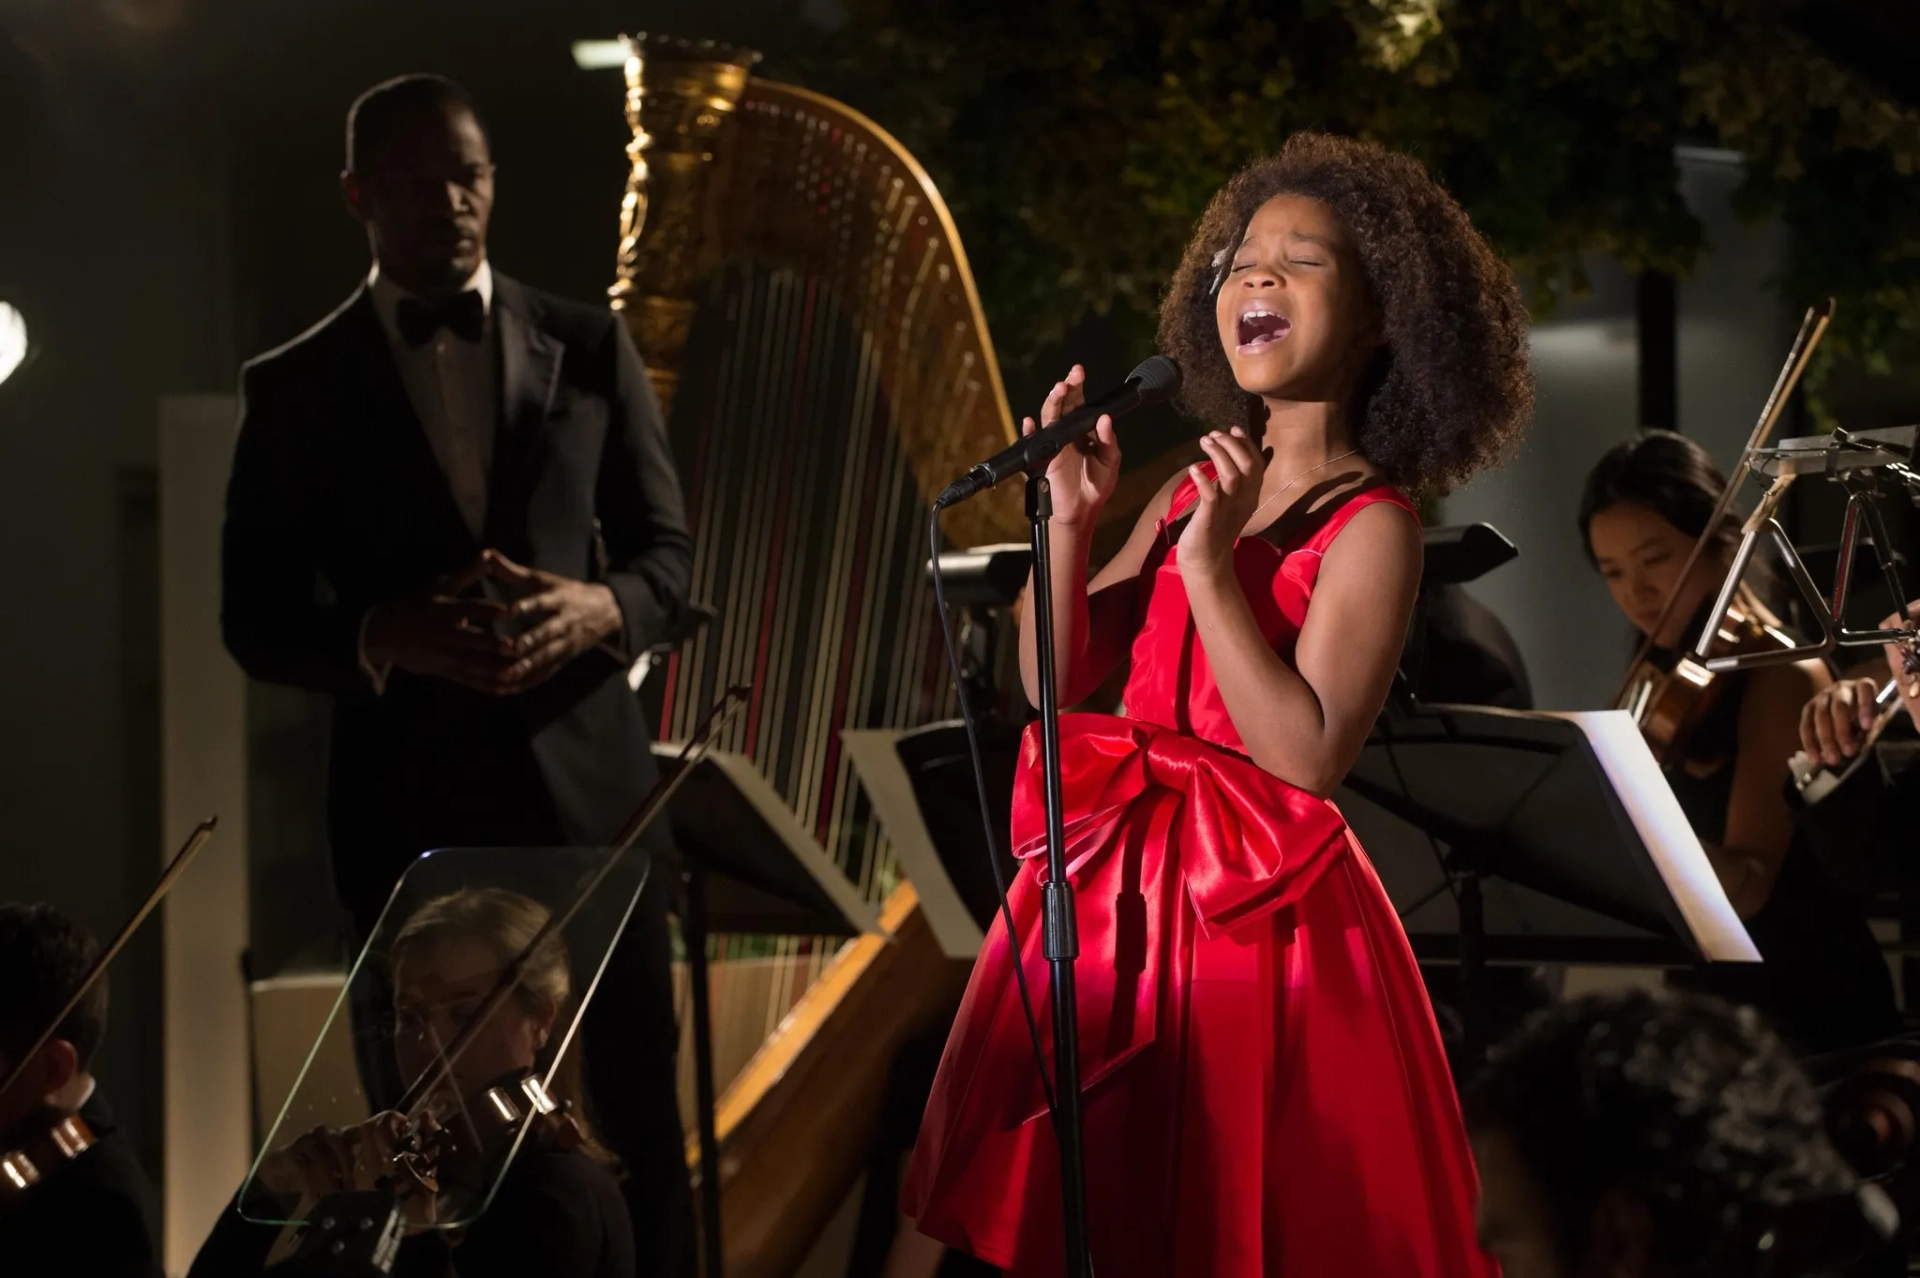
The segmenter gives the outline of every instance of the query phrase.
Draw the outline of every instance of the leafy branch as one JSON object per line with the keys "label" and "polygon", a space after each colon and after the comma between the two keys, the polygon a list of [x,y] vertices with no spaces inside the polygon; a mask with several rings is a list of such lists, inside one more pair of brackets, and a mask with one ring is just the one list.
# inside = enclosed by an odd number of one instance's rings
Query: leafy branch
{"label": "leafy branch", "polygon": [[1585,286],[1582,257],[1609,253],[1630,269],[1687,274],[1705,246],[1703,227],[1679,195],[1676,144],[1729,146],[1748,157],[1738,208],[1750,218],[1778,217],[1789,232],[1789,257],[1774,287],[1793,306],[1829,293],[1840,300],[1822,362],[1843,354],[1878,372],[1920,353],[1920,117],[1819,55],[1786,22],[1797,0],[1192,0],[851,0],[850,19],[792,70],[881,120],[926,164],[955,210],[1003,357],[1019,366],[1089,315],[1106,315],[1141,348],[1149,344],[1160,291],[1206,199],[1240,165],[1307,127],[1367,136],[1417,155],[1447,184],[1530,287],[1536,315]]}

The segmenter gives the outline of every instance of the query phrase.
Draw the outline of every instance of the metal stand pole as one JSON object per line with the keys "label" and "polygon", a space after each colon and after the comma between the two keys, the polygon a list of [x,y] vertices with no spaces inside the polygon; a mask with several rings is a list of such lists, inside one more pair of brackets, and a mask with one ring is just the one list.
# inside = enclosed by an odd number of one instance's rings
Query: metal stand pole
{"label": "metal stand pole", "polygon": [[682,935],[688,958],[688,974],[692,989],[700,1170],[699,1208],[703,1262],[701,1273],[707,1278],[723,1278],[721,1211],[720,1159],[715,1119],[715,1101],[706,925],[705,875],[702,871],[689,865],[684,874],[685,906],[682,916]]}
{"label": "metal stand pole", "polygon": [[[1469,1073],[1478,1067],[1487,1050],[1486,1002],[1484,981],[1485,967],[1485,933],[1481,874],[1470,868],[1461,878],[1457,903],[1460,941],[1460,992],[1466,1067]],[[1463,1077],[1459,1082],[1463,1087],[1467,1079]]]}
{"label": "metal stand pole", "polygon": [[1052,513],[1048,481],[1042,474],[1028,476],[1026,488],[1034,567],[1034,599],[1047,832],[1047,879],[1043,894],[1043,952],[1049,965],[1055,1064],[1055,1126],[1062,1182],[1062,1216],[1067,1278],[1091,1278],[1092,1269],[1087,1228],[1087,1198],[1082,1126],[1075,966],[1078,944],[1072,889],[1066,869],[1048,524]]}

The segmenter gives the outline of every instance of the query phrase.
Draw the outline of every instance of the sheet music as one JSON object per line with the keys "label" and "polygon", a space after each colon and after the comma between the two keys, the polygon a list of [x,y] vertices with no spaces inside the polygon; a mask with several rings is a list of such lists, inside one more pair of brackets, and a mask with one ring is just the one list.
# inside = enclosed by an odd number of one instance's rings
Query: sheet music
{"label": "sheet music", "polygon": [[1760,962],[1759,953],[1731,905],[1697,837],[1631,716],[1626,711],[1553,712],[1553,716],[1574,723],[1586,737],[1706,958],[1715,961]]}

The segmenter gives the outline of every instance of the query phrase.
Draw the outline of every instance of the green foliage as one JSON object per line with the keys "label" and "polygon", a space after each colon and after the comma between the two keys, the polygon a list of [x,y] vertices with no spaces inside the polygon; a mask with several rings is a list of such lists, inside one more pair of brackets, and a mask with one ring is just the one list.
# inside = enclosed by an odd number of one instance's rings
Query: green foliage
{"label": "green foliage", "polygon": [[1920,348],[1920,119],[1817,55],[1785,23],[1788,0],[865,0],[851,0],[851,18],[795,71],[874,116],[926,164],[955,210],[1002,354],[1017,366],[1091,314],[1107,315],[1142,346],[1150,342],[1157,297],[1207,199],[1237,167],[1306,127],[1366,136],[1417,155],[1447,184],[1530,287],[1536,314],[1584,285],[1582,256],[1607,252],[1631,268],[1687,273],[1703,247],[1703,230],[1678,193],[1674,146],[1687,142],[1736,147],[1750,158],[1740,206],[1749,216],[1779,216],[1791,233],[1791,258],[1776,285],[1793,306],[1830,293],[1840,301],[1826,347],[1880,369]]}

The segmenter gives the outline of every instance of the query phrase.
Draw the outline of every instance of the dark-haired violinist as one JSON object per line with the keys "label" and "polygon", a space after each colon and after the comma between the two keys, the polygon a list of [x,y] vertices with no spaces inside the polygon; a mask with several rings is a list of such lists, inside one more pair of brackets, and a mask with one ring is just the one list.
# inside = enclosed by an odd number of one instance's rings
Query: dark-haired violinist
{"label": "dark-haired violinist", "polygon": [[[1672,982],[1759,1008],[1799,1052],[1818,1053],[1867,1042],[1899,1030],[1890,974],[1860,907],[1831,881],[1797,832],[1784,793],[1788,760],[1798,746],[1802,706],[1833,682],[1823,662],[1807,660],[1715,675],[1685,713],[1648,732],[1676,797],[1764,960],[1756,965],[1715,965],[1670,976]],[[1739,523],[1707,529],[1725,480],[1703,448],[1679,434],[1651,430],[1608,451],[1587,478],[1577,518],[1586,553],[1640,637],[1652,636],[1651,662],[1671,669],[1692,645],[1732,561]],[[1782,623],[1750,579],[1734,596],[1745,636],[1733,642],[1786,645]],[[1685,581],[1678,576],[1701,537],[1707,542]]]}
{"label": "dark-haired violinist", "polygon": [[0,1268],[9,1273],[75,1272],[102,1278],[159,1278],[157,1197],[90,1070],[106,1027],[107,985],[98,979],[36,1051],[32,1046],[79,988],[99,952],[95,940],[79,925],[48,905],[0,905],[0,1080],[14,1077],[0,1094]]}

